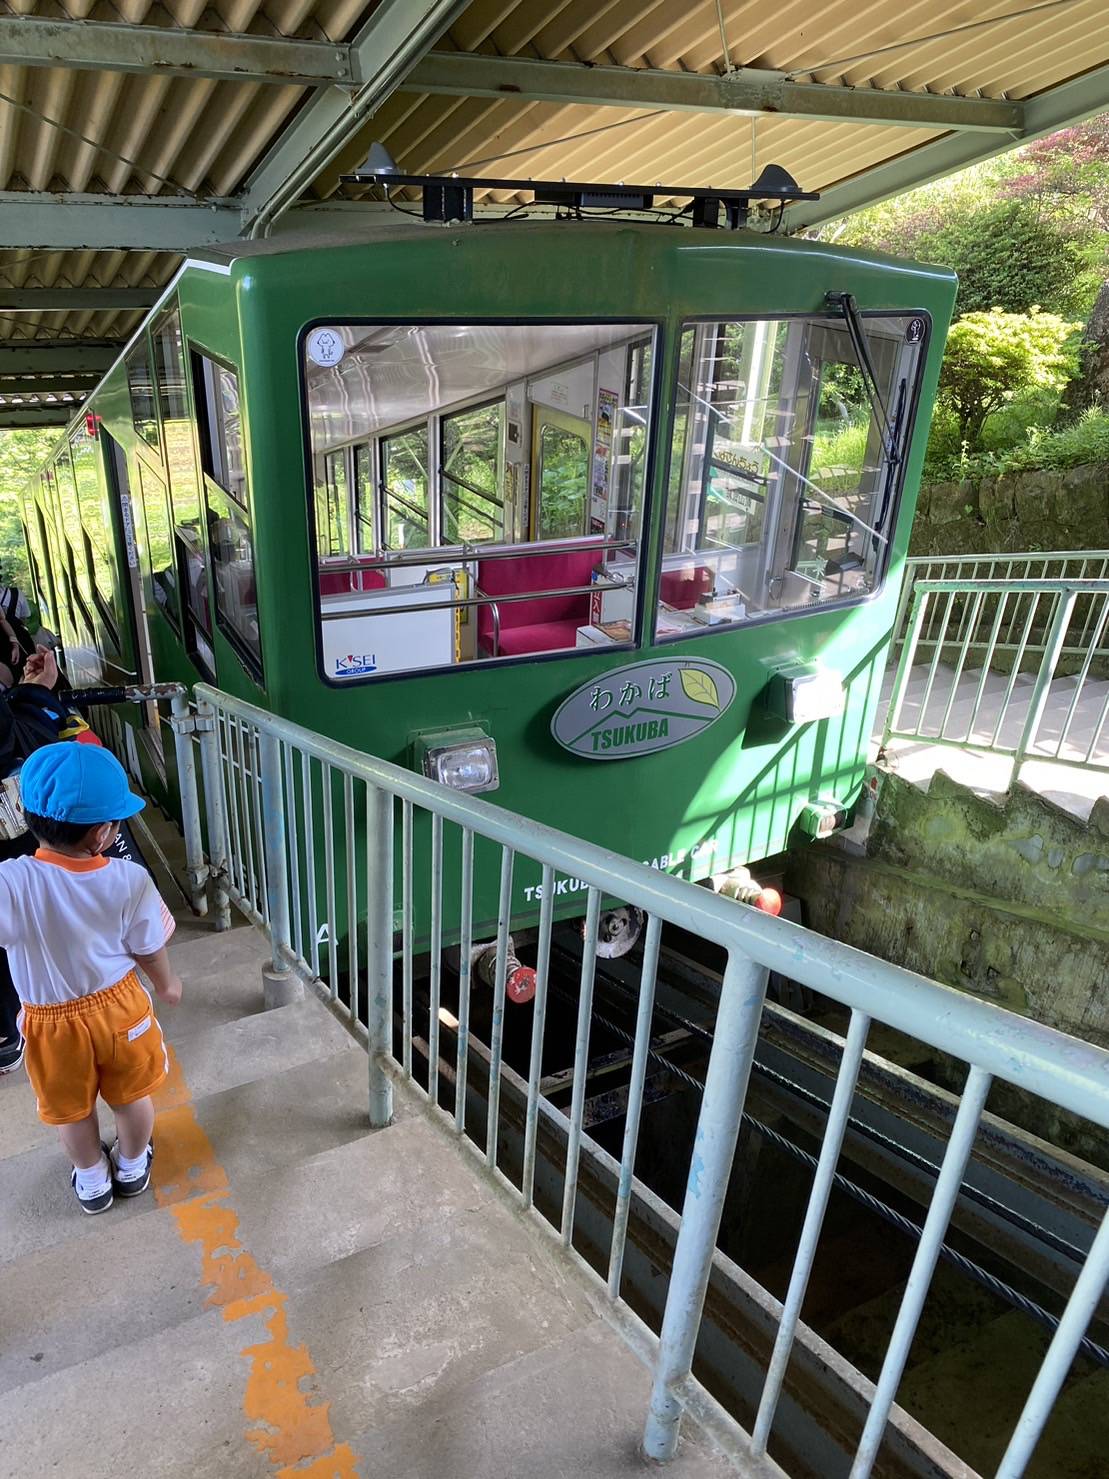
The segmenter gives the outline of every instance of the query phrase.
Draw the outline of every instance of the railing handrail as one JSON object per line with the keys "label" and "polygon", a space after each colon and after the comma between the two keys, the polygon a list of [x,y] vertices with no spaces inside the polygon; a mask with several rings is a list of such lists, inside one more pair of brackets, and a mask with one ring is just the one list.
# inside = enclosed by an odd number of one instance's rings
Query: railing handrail
{"label": "railing handrail", "polygon": [[997,553],[924,555],[906,557],[906,568],[937,564],[962,563],[972,564],[1062,560],[1069,559],[1109,559],[1109,549],[1102,550],[1052,551],[1026,551],[1014,553],[998,552]]}
{"label": "railing handrail", "polygon": [[1034,577],[946,578],[919,579],[912,585],[915,600],[925,593],[1026,593],[1048,594],[1075,591],[1079,594],[1109,594],[1109,579],[1097,577],[1061,577],[1039,578]]}
{"label": "railing handrail", "polygon": [[838,1000],[901,1031],[1109,1129],[1109,1052],[823,936],[784,919],[771,917],[531,819],[519,817],[482,799],[451,790],[404,768],[326,738],[204,683],[194,689],[198,706],[213,705],[341,771],[512,850],[526,850],[529,857],[603,891],[605,896],[629,900],[671,923]]}

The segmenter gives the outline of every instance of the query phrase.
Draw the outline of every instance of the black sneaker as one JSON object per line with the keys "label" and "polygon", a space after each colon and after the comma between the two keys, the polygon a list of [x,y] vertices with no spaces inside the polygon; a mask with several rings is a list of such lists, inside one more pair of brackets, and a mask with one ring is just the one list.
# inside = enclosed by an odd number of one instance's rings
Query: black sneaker
{"label": "black sneaker", "polygon": [[[82,1208],[87,1214],[94,1215],[108,1210],[113,1205],[113,1189],[111,1181],[106,1190],[91,1197],[83,1197],[80,1193],[77,1186],[77,1172],[74,1168],[71,1172],[71,1186]],[[102,1144],[103,1151],[108,1155],[108,1147]],[[111,1169],[111,1161],[109,1155],[109,1172]]]}
{"label": "black sneaker", "polygon": [[112,1185],[115,1195],[124,1198],[134,1197],[144,1192],[149,1185],[154,1151],[153,1138],[146,1148],[145,1169],[135,1176],[125,1179],[121,1178],[118,1173],[118,1140],[109,1154],[109,1162],[112,1178]]}
{"label": "black sneaker", "polygon": [[25,1046],[24,1040],[21,1035],[13,1043],[6,1040],[0,1045],[0,1076],[16,1071],[22,1064]]}

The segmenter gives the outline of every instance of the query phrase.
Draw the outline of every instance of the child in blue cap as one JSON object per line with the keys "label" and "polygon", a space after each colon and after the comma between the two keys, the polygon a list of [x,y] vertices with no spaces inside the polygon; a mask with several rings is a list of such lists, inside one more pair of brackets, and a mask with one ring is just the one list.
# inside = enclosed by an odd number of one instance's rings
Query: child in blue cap
{"label": "child in blue cap", "polygon": [[[176,1005],[183,990],[165,951],[175,923],[146,870],[134,863],[101,855],[113,845],[121,821],[139,812],[146,803],[131,793],[123,767],[108,750],[63,742],[34,751],[19,772],[21,800],[28,827],[40,844],[36,853],[0,864],[0,946],[7,951],[13,980],[21,1002],[26,1071],[37,1096],[40,1119],[57,1127],[73,1166],[70,1183],[86,1213],[107,1211],[115,1196],[130,1197],[144,1192],[150,1181],[154,1111],[151,1095],[167,1077],[168,1063],[161,1029],[134,968],[140,965],[161,1001]],[[117,1139],[111,1150],[101,1142],[97,1106],[101,1094],[115,1112]]]}

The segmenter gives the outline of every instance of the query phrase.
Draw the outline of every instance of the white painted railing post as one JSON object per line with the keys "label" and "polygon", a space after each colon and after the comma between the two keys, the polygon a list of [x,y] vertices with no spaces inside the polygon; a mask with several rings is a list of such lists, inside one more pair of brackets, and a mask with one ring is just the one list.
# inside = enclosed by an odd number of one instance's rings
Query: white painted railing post
{"label": "white painted railing post", "polygon": [[199,698],[196,707],[196,723],[200,741],[207,833],[208,875],[212,885],[216,928],[225,931],[230,927],[230,902],[228,889],[230,852],[228,839],[220,742],[215,710],[210,702]]}
{"label": "white painted railing post", "polygon": [[[372,1128],[383,1128],[391,1124],[393,1113],[393,1082],[386,1065],[392,1054],[393,980],[393,851],[394,797],[381,787],[367,785],[367,921],[366,988],[369,1071],[369,1113]],[[347,929],[357,929],[357,920],[350,919]]]}
{"label": "white painted railing post", "polygon": [[267,1009],[283,1006],[303,997],[303,985],[290,968],[291,943],[287,845],[281,750],[280,741],[274,733],[264,729],[259,734],[262,826],[266,892],[272,957],[270,966],[263,970],[264,1002]]}
{"label": "white painted railing post", "polygon": [[192,735],[193,727],[187,692],[173,693],[171,704],[171,726],[173,730],[190,901],[193,911],[201,917],[207,914],[207,872],[204,856],[195,759]]}
{"label": "white painted railing post", "polygon": [[1079,592],[1073,588],[1061,592],[1055,614],[1046,641],[1023,730],[1013,759],[1010,786],[1016,781],[1028,751],[1032,748],[1049,699],[1051,683],[1057,667]]}
{"label": "white painted railing post", "polygon": [[677,1451],[683,1387],[690,1375],[718,1232],[731,1172],[765,995],[767,969],[733,949],[725,970],[701,1109],[691,1155],[689,1176],[663,1319],[643,1446],[646,1457],[658,1461],[670,1460]]}

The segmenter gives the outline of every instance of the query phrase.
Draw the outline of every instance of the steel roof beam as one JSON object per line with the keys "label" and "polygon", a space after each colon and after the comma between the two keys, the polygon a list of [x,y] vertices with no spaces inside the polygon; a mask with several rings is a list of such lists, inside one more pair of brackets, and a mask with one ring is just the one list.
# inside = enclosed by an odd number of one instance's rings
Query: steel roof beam
{"label": "steel roof beam", "polygon": [[[908,191],[1005,152],[1013,144],[959,133],[912,149],[840,183],[827,187],[816,202],[801,202],[787,209],[786,224],[792,232],[814,227]],[[1025,132],[1020,142],[1029,142],[1079,122],[1109,108],[1109,66],[1101,66],[1079,78],[1043,92],[1025,103]]]}
{"label": "steel roof beam", "polygon": [[183,196],[133,196],[23,191],[0,191],[0,248],[36,247],[50,249],[96,250],[125,249],[179,252],[234,240],[240,233],[240,208],[226,200],[202,201]]}
{"label": "steel roof beam", "polygon": [[0,17],[0,63],[41,67],[60,67],[278,84],[355,86],[358,80],[352,69],[352,49],[344,44],[286,38],[199,31],[170,27],[5,15]]}
{"label": "steel roof beam", "polygon": [[14,289],[0,286],[0,312],[39,312],[108,311],[145,310],[153,306],[162,290],[154,288],[119,287],[45,288]]}
{"label": "steel roof beam", "polygon": [[360,83],[351,95],[335,87],[319,88],[287,127],[247,182],[243,197],[246,231],[250,236],[265,236],[272,221],[310,187],[373,112],[399,85],[412,66],[467,7],[467,0],[381,0],[351,46],[353,66]]}
{"label": "steel roof beam", "polygon": [[0,378],[0,397],[52,394],[56,395],[69,394],[83,398],[99,383],[100,371],[70,376],[64,369],[55,373],[7,378]]}
{"label": "steel roof beam", "polygon": [[0,405],[0,429],[27,429],[40,427],[65,426],[76,413],[79,408],[72,404]]}
{"label": "steel roof beam", "polygon": [[794,83],[785,73],[743,67],[723,76],[686,72],[585,65],[515,57],[507,58],[467,53],[431,52],[410,71],[401,91],[615,107],[773,115],[805,119],[1018,134],[1024,129],[1022,104],[1007,101],[880,89]]}
{"label": "steel roof beam", "polygon": [[[110,341],[74,340],[7,342],[0,343],[0,377],[30,373],[53,372],[59,375],[83,372],[102,373],[114,363],[123,348],[122,343]],[[44,382],[42,390],[49,390],[49,386]]]}

